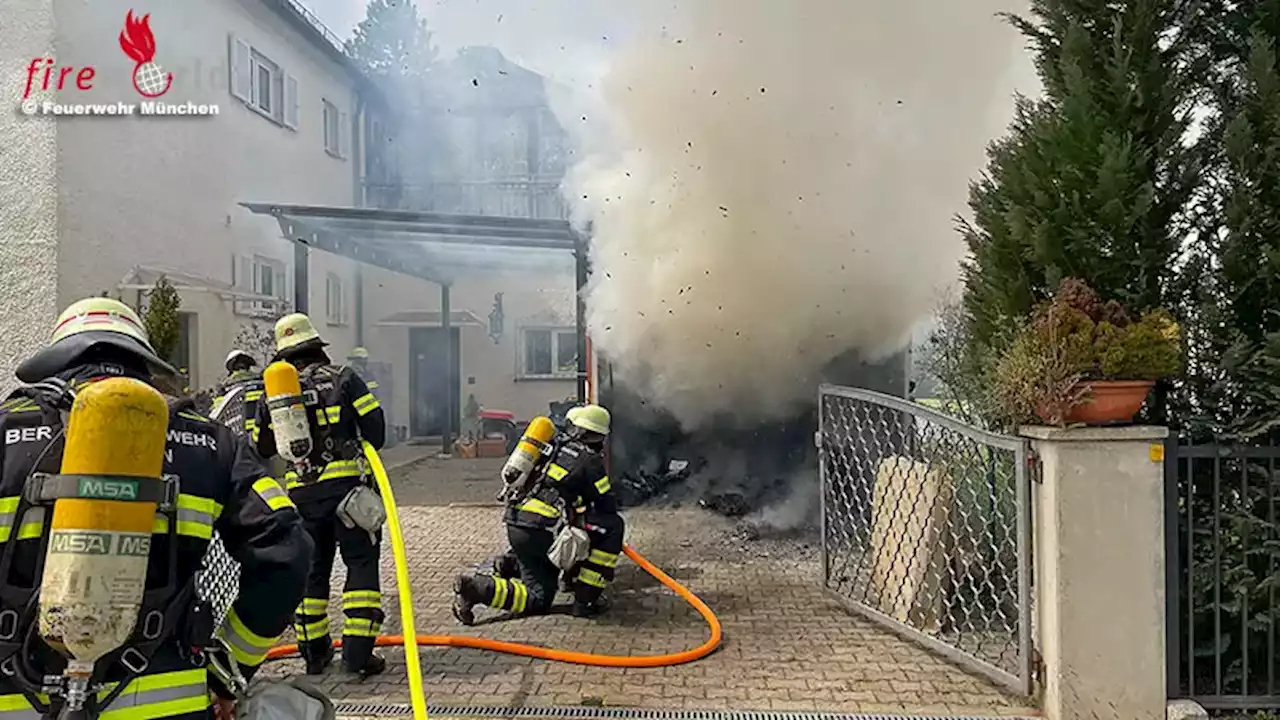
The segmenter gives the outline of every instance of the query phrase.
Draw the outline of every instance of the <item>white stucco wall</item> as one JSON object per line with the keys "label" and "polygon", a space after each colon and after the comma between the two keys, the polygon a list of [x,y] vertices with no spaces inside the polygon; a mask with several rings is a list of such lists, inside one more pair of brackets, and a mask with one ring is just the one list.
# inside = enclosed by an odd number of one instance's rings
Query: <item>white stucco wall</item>
{"label": "white stucco wall", "polygon": [[33,121],[15,111],[25,86],[25,75],[15,70],[27,65],[31,58],[46,54],[54,48],[54,10],[46,0],[5,0],[3,14],[7,38],[0,45],[0,99],[0,136],[6,140],[0,146],[0,304],[6,311],[0,314],[0,392],[7,392],[15,383],[11,371],[20,360],[45,341],[56,314],[57,227],[56,128],[52,124]]}
{"label": "white stucco wall", "polygon": [[[476,272],[459,278],[451,290],[452,311],[468,311],[486,323],[496,292],[504,293],[504,333],[495,345],[486,326],[460,328],[461,401],[464,406],[470,393],[486,408],[509,410],[524,421],[548,411],[548,403],[576,393],[576,379],[536,380],[516,379],[522,325],[574,327],[574,277],[572,273],[514,273]],[[439,286],[375,268],[366,270],[365,291],[366,342],[375,360],[392,363],[397,393],[391,404],[396,424],[409,426],[410,404],[408,395],[410,378],[409,329],[404,327],[378,327],[376,322],[398,311],[415,310],[439,311]]]}
{"label": "white stucco wall", "polygon": [[[132,61],[121,51],[118,40],[127,10],[150,14],[157,47],[156,62],[175,75],[173,87],[163,101],[217,103],[222,113],[210,118],[69,118],[58,121],[59,201],[58,303],[114,288],[131,267],[142,263],[230,282],[234,256],[260,254],[286,263],[292,276],[292,245],[281,238],[275,221],[254,216],[236,204],[245,200],[351,206],[355,196],[351,160],[334,159],[324,150],[322,97],[354,116],[352,82],[340,67],[258,0],[214,0],[178,4],[129,0],[56,0],[59,65],[94,65],[98,72],[92,90],[61,92],[63,102],[138,102],[131,85]],[[295,131],[276,124],[244,106],[229,91],[229,35],[233,33],[298,79],[299,128]],[[221,374],[221,362],[240,325],[229,304],[205,293],[184,294],[184,309],[199,313],[195,387],[214,383]],[[350,262],[315,252],[311,266],[311,307],[323,319],[325,303],[324,273],[334,268],[350,276]],[[349,328],[330,327],[327,333],[334,345],[351,344]]]}

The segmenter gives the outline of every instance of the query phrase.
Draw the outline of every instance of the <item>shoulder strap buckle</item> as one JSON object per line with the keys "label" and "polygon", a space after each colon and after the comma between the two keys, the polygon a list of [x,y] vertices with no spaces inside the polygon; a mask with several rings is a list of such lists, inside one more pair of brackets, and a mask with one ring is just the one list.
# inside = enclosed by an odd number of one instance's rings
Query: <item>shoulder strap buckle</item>
{"label": "shoulder strap buckle", "polygon": [[149,661],[142,652],[132,646],[125,649],[119,659],[120,664],[136,675],[140,675],[145,672],[149,665]]}

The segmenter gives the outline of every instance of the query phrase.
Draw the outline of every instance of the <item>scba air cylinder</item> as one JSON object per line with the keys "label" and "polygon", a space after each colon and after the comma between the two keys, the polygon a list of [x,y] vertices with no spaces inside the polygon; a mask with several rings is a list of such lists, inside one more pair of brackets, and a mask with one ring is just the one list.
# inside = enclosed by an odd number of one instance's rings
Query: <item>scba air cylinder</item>
{"label": "scba air cylinder", "polygon": [[524,481],[540,459],[550,448],[549,444],[555,433],[555,427],[551,420],[544,416],[537,416],[530,422],[518,444],[504,465],[501,475],[508,485],[516,485]]}
{"label": "scba air cylinder", "polygon": [[264,390],[278,453],[291,463],[301,463],[310,455],[312,448],[311,430],[302,393],[298,371],[291,363],[279,360],[267,366],[263,373]]}
{"label": "scba air cylinder", "polygon": [[128,642],[137,622],[144,594],[151,538],[157,515],[159,493],[155,491],[162,477],[169,412],[164,396],[146,384],[130,378],[111,378],[87,385],[78,392],[69,416],[60,474],[60,492],[54,504],[39,599],[39,632],[43,638],[70,658],[66,674],[74,686],[84,686],[97,660]]}

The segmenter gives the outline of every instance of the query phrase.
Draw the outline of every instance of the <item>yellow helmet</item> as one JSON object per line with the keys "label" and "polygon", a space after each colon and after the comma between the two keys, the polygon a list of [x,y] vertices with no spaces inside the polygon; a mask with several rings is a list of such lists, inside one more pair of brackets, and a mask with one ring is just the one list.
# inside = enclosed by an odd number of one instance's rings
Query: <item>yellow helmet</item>
{"label": "yellow helmet", "polygon": [[367,360],[369,357],[369,351],[364,347],[359,346],[352,349],[349,355],[349,358]]}
{"label": "yellow helmet", "polygon": [[610,431],[610,425],[611,417],[609,412],[604,408],[598,405],[591,404],[572,408],[565,414],[568,422],[579,428],[602,435],[608,435]]}
{"label": "yellow helmet", "polygon": [[15,374],[24,382],[37,382],[60,372],[75,364],[86,351],[95,346],[107,345],[114,346],[133,354],[143,360],[154,374],[164,376],[177,376],[177,370],[160,358],[151,345],[143,322],[134,310],[118,300],[102,297],[94,297],[77,301],[66,308],[56,320],[48,346],[20,365]]}
{"label": "yellow helmet", "polygon": [[311,343],[322,346],[327,345],[320,337],[312,322],[306,314],[300,313],[294,313],[285,316],[276,322],[274,328],[277,353],[297,347],[305,343]]}

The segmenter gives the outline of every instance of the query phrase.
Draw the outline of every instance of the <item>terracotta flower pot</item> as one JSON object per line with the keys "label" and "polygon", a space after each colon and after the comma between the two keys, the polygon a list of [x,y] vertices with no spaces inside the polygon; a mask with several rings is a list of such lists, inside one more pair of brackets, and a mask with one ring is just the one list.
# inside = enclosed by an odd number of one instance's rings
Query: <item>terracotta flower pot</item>
{"label": "terracotta flower pot", "polygon": [[1084,403],[1072,409],[1064,420],[1068,423],[1082,423],[1090,425],[1100,425],[1131,422],[1143,405],[1154,385],[1153,381],[1126,381],[1093,380],[1081,382],[1081,386],[1088,390],[1087,399]]}

